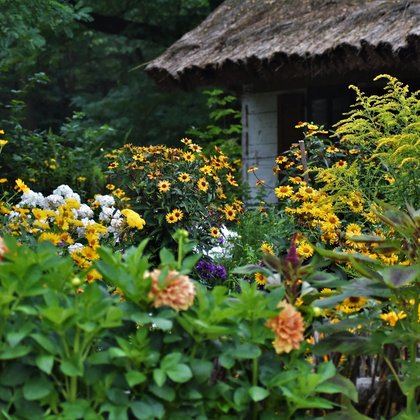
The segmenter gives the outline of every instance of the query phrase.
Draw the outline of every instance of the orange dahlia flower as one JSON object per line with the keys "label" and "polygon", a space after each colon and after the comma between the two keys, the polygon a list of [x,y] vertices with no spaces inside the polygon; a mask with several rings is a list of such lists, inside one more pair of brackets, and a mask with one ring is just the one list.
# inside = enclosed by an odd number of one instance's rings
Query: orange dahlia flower
{"label": "orange dahlia flower", "polygon": [[272,330],[275,333],[276,337],[273,343],[276,353],[280,354],[283,353],[288,353],[294,349],[298,349],[304,338],[303,336],[304,330],[304,321],[300,313],[291,305],[285,301],[281,301],[276,307],[282,308],[281,312],[276,316],[267,321],[266,326]]}
{"label": "orange dahlia flower", "polygon": [[170,271],[165,279],[163,287],[159,285],[159,277],[162,271],[155,269],[150,275],[152,282],[149,297],[153,302],[153,306],[157,308],[165,305],[177,310],[175,311],[186,310],[192,306],[196,293],[194,285],[190,278],[186,275],[182,275],[176,271]]}

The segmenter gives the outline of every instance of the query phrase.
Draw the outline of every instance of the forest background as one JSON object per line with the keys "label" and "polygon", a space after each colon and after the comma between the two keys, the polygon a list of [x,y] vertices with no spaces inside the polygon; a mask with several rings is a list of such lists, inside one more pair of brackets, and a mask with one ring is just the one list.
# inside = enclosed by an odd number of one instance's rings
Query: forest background
{"label": "forest background", "polygon": [[[80,141],[92,141],[92,147],[118,147],[127,142],[143,145],[150,144],[176,144],[189,128],[205,126],[208,121],[206,98],[201,92],[166,92],[159,90],[144,70],[145,66],[185,33],[202,21],[222,0],[51,0],[0,0],[2,23],[0,27],[0,119],[3,129],[15,138],[17,144],[19,136],[32,136],[32,140],[23,142],[32,146],[40,132],[64,136],[70,142],[72,135],[75,148]],[[13,155],[19,167],[25,157],[21,146]],[[4,173],[8,162],[2,164]]]}

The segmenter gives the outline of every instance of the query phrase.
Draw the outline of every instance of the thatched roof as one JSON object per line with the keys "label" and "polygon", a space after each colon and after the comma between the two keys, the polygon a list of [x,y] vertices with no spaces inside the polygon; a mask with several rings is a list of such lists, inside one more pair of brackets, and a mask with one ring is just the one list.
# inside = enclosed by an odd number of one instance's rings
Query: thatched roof
{"label": "thatched roof", "polygon": [[418,72],[420,67],[420,0],[226,0],[199,26],[186,34],[146,67],[146,71],[162,86],[176,85],[186,88],[206,84],[235,84],[251,83],[259,79],[268,80],[272,79],[290,81],[297,77],[304,78],[328,77],[332,74],[339,74],[368,69],[409,68]]}

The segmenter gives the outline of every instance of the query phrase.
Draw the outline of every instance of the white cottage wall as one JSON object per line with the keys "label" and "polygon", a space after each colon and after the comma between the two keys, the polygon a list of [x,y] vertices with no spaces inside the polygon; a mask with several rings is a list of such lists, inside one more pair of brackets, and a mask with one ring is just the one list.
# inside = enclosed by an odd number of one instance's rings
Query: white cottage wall
{"label": "white cottage wall", "polygon": [[[249,184],[251,192],[251,197],[255,198],[258,192],[256,185],[257,179],[255,175],[260,179],[264,180],[266,185],[272,187],[276,184],[277,177],[273,174],[273,169],[278,151],[277,132],[277,126],[278,122],[277,113],[277,92],[270,92],[268,93],[244,93],[242,96],[242,127],[243,125],[242,137],[243,180]],[[266,201],[272,203],[276,202],[277,200],[272,189],[266,189],[268,193]],[[247,170],[253,166],[259,167],[257,173],[248,173]]]}

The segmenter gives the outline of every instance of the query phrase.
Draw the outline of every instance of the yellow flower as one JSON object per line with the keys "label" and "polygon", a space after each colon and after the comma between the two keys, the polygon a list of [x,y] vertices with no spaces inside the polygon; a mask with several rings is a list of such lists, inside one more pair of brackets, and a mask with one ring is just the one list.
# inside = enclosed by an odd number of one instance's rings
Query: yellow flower
{"label": "yellow flower", "polygon": [[329,153],[335,153],[339,152],[339,149],[337,147],[333,146],[330,146],[325,150]]}
{"label": "yellow flower", "polygon": [[252,166],[246,171],[249,173],[254,172],[258,170],[258,167],[254,166]]}
{"label": "yellow flower", "polygon": [[182,138],[180,141],[185,144],[188,145],[192,144],[192,140],[188,138]]}
{"label": "yellow flower", "polygon": [[191,142],[188,146],[193,152],[200,153],[202,151],[202,147],[199,146],[199,145],[192,143]]}
{"label": "yellow flower", "polygon": [[305,242],[301,242],[297,248],[296,250],[298,254],[299,255],[305,258],[308,258],[312,256],[314,252],[314,250],[312,246],[309,243]]}
{"label": "yellow flower", "polygon": [[393,184],[395,182],[395,178],[389,175],[390,174],[385,174],[384,177],[385,180],[389,182],[389,184]]}
{"label": "yellow flower", "polygon": [[158,182],[158,186],[159,192],[165,193],[169,191],[171,186],[171,183],[165,180]]}
{"label": "yellow flower", "polygon": [[346,238],[350,238],[356,236],[361,235],[361,227],[358,225],[354,223],[352,223],[348,225],[346,229]]}
{"label": "yellow flower", "polygon": [[232,221],[234,221],[236,218],[237,213],[235,209],[231,206],[230,205],[226,205],[223,211],[227,220]]}
{"label": "yellow flower", "polygon": [[296,176],[294,177],[289,177],[289,181],[293,184],[303,184],[305,183],[300,176]]}
{"label": "yellow flower", "polygon": [[5,146],[8,142],[8,140],[2,139],[0,139],[0,147],[1,147]]}
{"label": "yellow flower", "polygon": [[231,184],[233,186],[238,186],[238,184],[234,177],[231,173],[229,173],[226,178],[229,184]]}
{"label": "yellow flower", "polygon": [[212,167],[209,165],[204,165],[204,166],[200,168],[200,170],[203,174],[210,175],[212,174]]}
{"label": "yellow flower", "polygon": [[187,173],[181,173],[178,177],[178,179],[179,181],[184,183],[192,181],[191,180],[191,176]]}
{"label": "yellow flower", "polygon": [[206,179],[202,177],[198,180],[197,185],[200,190],[204,192],[207,192],[209,185]]}
{"label": "yellow flower", "polygon": [[369,299],[367,299],[363,297],[352,296],[345,299],[344,300],[341,304],[336,306],[336,309],[342,312],[347,313],[351,313],[360,311],[360,310],[368,300]]}
{"label": "yellow flower", "polygon": [[87,178],[83,176],[80,176],[76,179],[80,182],[83,182],[87,180]]}
{"label": "yellow flower", "polygon": [[108,169],[113,169],[118,167],[119,165],[119,163],[115,161],[113,162],[112,162],[108,165]]}
{"label": "yellow flower", "polygon": [[66,205],[70,208],[79,209],[81,205],[79,201],[75,198],[74,197],[70,197],[65,200]]}
{"label": "yellow flower", "polygon": [[257,272],[256,274],[255,272],[254,278],[257,284],[262,286],[266,284],[267,280],[267,277],[261,273]]}
{"label": "yellow flower", "polygon": [[385,314],[381,314],[380,317],[383,320],[389,325],[392,327],[394,327],[398,321],[403,319],[407,317],[406,313],[403,311],[399,311],[401,312],[397,313],[394,311]]}
{"label": "yellow flower", "polygon": [[293,187],[287,185],[285,186],[280,186],[276,188],[275,189],[275,193],[276,197],[281,199],[283,198],[290,197],[293,193]]}
{"label": "yellow flower", "polygon": [[114,189],[116,188],[115,185],[110,183],[111,184],[108,184],[104,187],[110,191],[116,190]]}
{"label": "yellow flower", "polygon": [[184,152],[183,155],[184,160],[185,160],[189,162],[193,162],[195,159],[195,155],[191,152]]}
{"label": "yellow flower", "polygon": [[52,243],[56,246],[62,241],[60,235],[50,232],[44,232],[39,236],[38,241],[40,242],[44,241],[48,241]]}
{"label": "yellow flower", "polygon": [[90,283],[97,280],[101,280],[102,279],[102,275],[95,269],[90,269],[92,270],[89,270],[86,276],[86,279],[88,283]]}
{"label": "yellow flower", "polygon": [[302,128],[307,126],[309,124],[305,122],[298,122],[295,126],[295,128]]}
{"label": "yellow flower", "polygon": [[267,253],[273,255],[274,255],[274,252],[272,246],[266,242],[264,242],[261,246],[260,248],[262,252]]}
{"label": "yellow flower", "polygon": [[176,217],[177,221],[183,220],[182,219],[184,215],[183,211],[179,209],[174,209],[172,212],[172,214]]}
{"label": "yellow flower", "polygon": [[216,227],[212,227],[210,230],[210,232],[211,236],[215,238],[219,238],[221,234],[219,229]]}
{"label": "yellow flower", "polygon": [[287,162],[288,158],[285,156],[277,156],[275,160],[275,161],[277,164],[281,164]]}
{"label": "yellow flower", "polygon": [[347,167],[347,162],[343,160],[339,160],[339,161],[335,163],[335,167],[339,168],[343,168],[342,169]]}
{"label": "yellow flower", "polygon": [[8,181],[7,178],[0,178],[0,184],[5,183]]}
{"label": "yellow flower", "polygon": [[23,193],[30,191],[29,187],[20,179],[18,179],[14,182],[16,183],[15,189]]}
{"label": "yellow flower", "polygon": [[177,221],[177,217],[176,219],[175,215],[171,212],[166,215],[166,221],[170,224],[176,223]]}
{"label": "yellow flower", "polygon": [[144,219],[137,213],[134,211],[130,209],[123,209],[120,213],[126,217],[127,224],[129,227],[136,228],[140,230],[143,229],[146,223]]}

